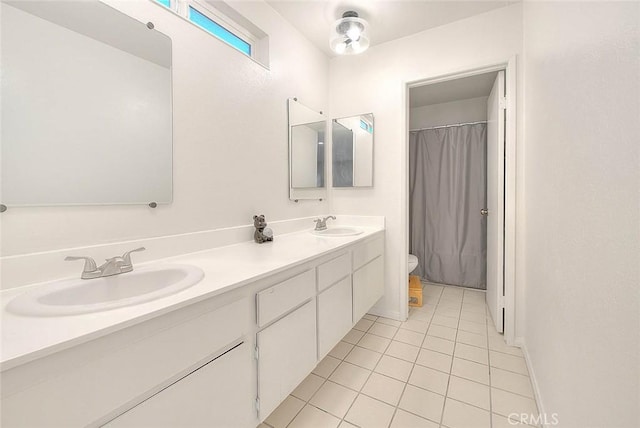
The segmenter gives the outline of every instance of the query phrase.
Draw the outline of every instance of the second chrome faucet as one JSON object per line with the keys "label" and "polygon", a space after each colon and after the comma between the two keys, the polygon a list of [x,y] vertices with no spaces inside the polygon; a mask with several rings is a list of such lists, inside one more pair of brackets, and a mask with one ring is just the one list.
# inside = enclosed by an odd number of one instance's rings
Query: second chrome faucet
{"label": "second chrome faucet", "polygon": [[319,218],[314,220],[315,223],[316,221],[316,225],[314,230],[319,231],[328,229],[327,228],[326,222],[329,218],[330,219],[336,220],[336,217],[331,215],[323,218]]}
{"label": "second chrome faucet", "polygon": [[64,261],[84,260],[85,262],[82,274],[81,275],[81,279],[92,279],[120,274],[133,271],[133,267],[130,255],[131,253],[145,250],[144,246],[136,249],[125,252],[122,256],[117,256],[112,258],[106,259],[105,263],[100,266],[97,266],[93,258],[82,256],[67,256]]}

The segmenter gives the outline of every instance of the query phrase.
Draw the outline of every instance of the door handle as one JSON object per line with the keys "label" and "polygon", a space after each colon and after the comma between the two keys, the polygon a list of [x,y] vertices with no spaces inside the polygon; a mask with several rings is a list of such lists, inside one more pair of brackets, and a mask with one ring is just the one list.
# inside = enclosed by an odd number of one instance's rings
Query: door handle
{"label": "door handle", "polygon": [[488,215],[488,209],[481,209],[480,211],[481,215],[486,216]]}

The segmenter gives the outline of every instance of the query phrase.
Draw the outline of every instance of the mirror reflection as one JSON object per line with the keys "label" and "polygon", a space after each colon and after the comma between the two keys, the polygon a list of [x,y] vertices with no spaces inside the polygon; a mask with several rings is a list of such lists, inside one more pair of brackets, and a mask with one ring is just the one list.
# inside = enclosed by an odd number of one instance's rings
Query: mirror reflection
{"label": "mirror reflection", "polygon": [[296,125],[291,127],[291,135],[293,143],[291,150],[292,163],[291,174],[291,184],[292,188],[307,188],[324,187],[324,151],[325,129],[325,121],[306,124]]}
{"label": "mirror reflection", "polygon": [[40,205],[170,203],[172,195],[171,39],[156,30],[98,1],[87,0],[82,2],[48,1],[3,1],[1,5],[2,119],[2,203],[11,206]]}
{"label": "mirror reflection", "polygon": [[326,120],[322,114],[311,109],[294,99],[288,99],[289,127],[289,161],[290,183],[290,200],[309,199],[322,199],[326,197],[325,178],[325,152]]}
{"label": "mirror reflection", "polygon": [[373,187],[373,138],[374,128],[373,113],[332,120],[332,179],[333,187]]}

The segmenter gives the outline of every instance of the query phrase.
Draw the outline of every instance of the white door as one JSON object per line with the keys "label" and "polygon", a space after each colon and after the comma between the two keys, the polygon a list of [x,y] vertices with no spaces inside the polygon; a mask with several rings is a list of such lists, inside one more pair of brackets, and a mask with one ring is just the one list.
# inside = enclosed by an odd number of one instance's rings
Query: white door
{"label": "white door", "polygon": [[487,119],[487,210],[480,215],[487,215],[487,284],[486,301],[498,332],[503,332],[504,319],[504,285],[504,190],[504,159],[505,111],[506,107],[505,96],[505,71],[499,71],[488,99]]}

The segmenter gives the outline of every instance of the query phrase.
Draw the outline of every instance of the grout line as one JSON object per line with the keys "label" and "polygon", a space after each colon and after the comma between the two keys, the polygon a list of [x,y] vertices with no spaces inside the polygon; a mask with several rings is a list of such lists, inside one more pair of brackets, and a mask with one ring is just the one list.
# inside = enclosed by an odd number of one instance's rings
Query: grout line
{"label": "grout line", "polygon": [[[451,361],[449,369],[449,376],[447,380],[447,386],[445,392],[445,398],[443,402],[443,406],[441,412],[441,416],[439,422],[441,426],[443,423],[444,415],[448,393],[449,388],[452,374],[452,369],[455,358],[455,347],[457,343],[458,330],[460,322],[460,318],[462,311],[462,306],[459,311],[458,318],[458,322],[454,339],[454,353],[451,357]],[[464,291],[463,291],[461,301],[464,297]],[[443,292],[444,294],[444,289]]]}

